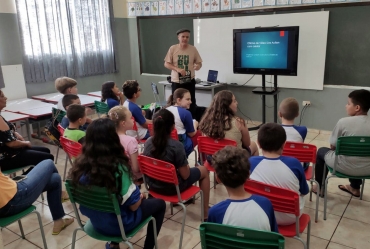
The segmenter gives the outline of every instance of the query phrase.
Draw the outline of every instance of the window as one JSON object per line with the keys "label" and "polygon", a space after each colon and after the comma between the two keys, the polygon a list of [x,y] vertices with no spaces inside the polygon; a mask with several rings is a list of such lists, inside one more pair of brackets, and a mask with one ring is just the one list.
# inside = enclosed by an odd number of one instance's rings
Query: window
{"label": "window", "polygon": [[42,82],[49,81],[61,76],[78,77],[117,72],[114,53],[114,46],[112,36],[111,22],[112,6],[111,0],[16,0],[20,28],[24,52],[24,67],[26,82]]}

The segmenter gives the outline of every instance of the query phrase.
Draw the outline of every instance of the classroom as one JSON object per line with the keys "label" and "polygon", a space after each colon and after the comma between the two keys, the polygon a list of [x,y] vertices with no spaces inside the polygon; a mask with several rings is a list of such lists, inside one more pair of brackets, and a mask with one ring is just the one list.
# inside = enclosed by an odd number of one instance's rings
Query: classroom
{"label": "classroom", "polygon": [[[370,20],[370,1],[330,1],[307,5],[265,6],[218,12],[157,16],[130,16],[129,3],[142,1],[114,0],[98,0],[109,4],[104,9],[110,16],[112,43],[114,47],[114,62],[104,68],[98,63],[84,67],[82,62],[72,69],[85,71],[85,75],[73,77],[78,83],[77,87],[82,105],[94,107],[94,100],[100,101],[100,96],[90,96],[89,93],[101,91],[103,82],[113,81],[121,91],[124,81],[133,80],[139,81],[140,97],[136,104],[146,105],[157,101],[157,95],[153,93],[152,82],[156,83],[160,102],[164,100],[171,94],[170,83],[166,83],[171,71],[164,66],[164,59],[170,46],[179,43],[176,33],[180,28],[190,30],[189,43],[197,48],[203,60],[202,68],[195,72],[195,78],[206,81],[209,70],[218,70],[218,82],[225,83],[217,87],[196,87],[197,105],[208,108],[217,93],[225,90],[230,91],[238,102],[237,116],[245,120],[251,143],[258,142],[258,129],[252,129],[263,123],[281,123],[277,109],[284,99],[292,97],[298,101],[300,113],[293,124],[308,127],[305,142],[318,148],[331,146],[332,132],[338,121],[347,116],[346,108],[349,93],[362,89],[370,91],[369,75],[370,47],[366,43],[370,38],[368,24]],[[348,185],[348,178],[330,178],[327,190],[327,206],[323,207],[325,198],[320,198],[313,194],[311,199],[309,194],[304,196],[303,213],[310,217],[311,223],[309,248],[322,249],[369,248],[370,216],[370,183],[365,181],[362,199],[340,190],[338,185]],[[253,92],[256,87],[261,87],[262,76],[258,74],[233,74],[233,44],[232,29],[278,26],[300,26],[298,57],[298,76],[274,76],[267,73],[265,78],[266,88],[272,89],[276,80],[279,91],[272,95],[261,95]],[[32,75],[32,68],[28,68],[23,46],[31,42],[21,30],[16,3],[22,8],[28,0],[1,0],[0,6],[0,87],[10,105],[13,100],[30,98],[35,105],[33,97],[56,93],[55,79],[64,76],[62,67],[50,70],[50,75]],[[202,198],[198,194],[194,203],[186,204],[186,220],[183,228],[183,209],[178,205],[173,207],[167,202],[162,226],[158,238],[158,248],[179,248],[196,249],[203,248],[199,230],[201,223]],[[53,235],[53,218],[44,192],[45,200],[40,197],[33,203],[40,215],[48,248],[72,248],[72,238],[74,230],[79,227],[71,201],[61,203],[67,217],[74,218],[74,222],[57,235]],[[0,249],[23,248],[45,248],[36,214],[22,219],[25,240],[21,236],[21,231],[17,222],[2,228],[0,239]],[[56,168],[63,179],[66,162],[70,166],[65,151],[53,145],[32,137],[30,133],[40,133],[47,120],[36,122],[30,118],[20,130],[23,137],[34,145],[48,148],[53,156]],[[231,197],[224,185],[215,183],[214,173],[210,172],[209,208]],[[76,239],[76,248],[106,248],[106,241],[97,240],[79,230]],[[285,248],[304,248],[308,232],[306,228],[300,236],[303,242],[293,238],[285,237]],[[145,226],[130,240],[135,248],[144,248],[147,232]],[[191,168],[199,162],[198,151],[195,147],[186,160]],[[42,108],[50,109],[56,102],[37,101],[43,103]],[[82,2],[88,5],[90,1],[60,0],[55,2]],[[65,182],[61,181],[62,191],[66,190]],[[90,115],[93,120],[99,118],[94,113]],[[120,243],[120,248],[129,248],[126,244]],[[38,115],[30,112],[29,116],[34,118]],[[82,221],[89,219],[82,214]],[[18,124],[20,119],[11,119]],[[262,149],[257,150],[262,157]],[[141,186],[140,192],[146,188]],[[308,100],[309,106],[304,105]]]}

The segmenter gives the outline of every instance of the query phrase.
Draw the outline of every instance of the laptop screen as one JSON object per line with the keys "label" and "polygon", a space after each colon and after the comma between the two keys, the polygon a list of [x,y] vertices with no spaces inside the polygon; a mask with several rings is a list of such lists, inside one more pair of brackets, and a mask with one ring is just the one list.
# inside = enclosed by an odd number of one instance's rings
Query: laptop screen
{"label": "laptop screen", "polygon": [[208,75],[207,81],[210,82],[218,83],[217,82],[218,71],[213,70],[209,70]]}

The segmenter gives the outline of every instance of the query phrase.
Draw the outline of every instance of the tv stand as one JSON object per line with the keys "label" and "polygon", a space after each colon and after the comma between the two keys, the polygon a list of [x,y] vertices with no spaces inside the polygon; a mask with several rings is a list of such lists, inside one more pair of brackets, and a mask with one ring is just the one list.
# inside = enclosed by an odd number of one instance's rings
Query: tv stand
{"label": "tv stand", "polygon": [[262,125],[266,123],[266,95],[272,95],[274,98],[274,104],[273,108],[274,116],[274,122],[277,123],[277,96],[279,92],[279,90],[277,86],[277,75],[273,75],[274,77],[274,86],[271,88],[266,88],[266,78],[264,73],[262,76],[262,87],[258,88],[255,88],[255,89],[251,91],[255,94],[261,95],[262,97],[262,124],[258,126],[248,128],[248,130],[258,130]]}

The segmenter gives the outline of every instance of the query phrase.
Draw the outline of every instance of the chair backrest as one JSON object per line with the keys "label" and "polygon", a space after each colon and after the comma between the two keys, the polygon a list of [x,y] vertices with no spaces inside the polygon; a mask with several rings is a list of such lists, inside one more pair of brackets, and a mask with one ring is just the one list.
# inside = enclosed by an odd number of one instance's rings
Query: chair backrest
{"label": "chair backrest", "polygon": [[163,161],[149,157],[141,155],[139,155],[138,158],[141,173],[153,179],[168,183],[171,183],[175,185],[178,185],[178,180],[176,172],[176,170],[173,164]]}
{"label": "chair backrest", "polygon": [[55,120],[59,123],[61,122],[63,118],[66,114],[66,112],[64,111],[53,107],[52,110],[52,115]]}
{"label": "chair backrest", "polygon": [[274,186],[260,182],[255,181],[251,180],[246,180],[244,187],[246,191],[252,194],[260,195],[265,197],[269,199],[273,206],[274,211],[293,214],[298,218],[300,214],[300,210],[299,203],[300,199],[298,193],[294,192],[294,191]]}
{"label": "chair backrest", "polygon": [[97,101],[95,99],[94,103],[95,107],[97,113],[102,114],[107,114],[109,110],[109,108],[108,104],[107,104],[103,102]]}
{"label": "chair backrest", "polygon": [[62,135],[63,137],[64,133],[65,129],[64,129],[59,123],[57,127],[61,137]]}
{"label": "chair backrest", "polygon": [[113,213],[117,215],[117,219],[119,224],[121,235],[123,239],[127,240],[124,229],[122,221],[121,216],[120,206],[117,199],[117,196],[108,192],[106,188],[99,187],[95,186],[90,186],[86,187],[81,185],[77,185],[73,184],[71,180],[66,180],[65,185],[76,216],[78,222],[81,228],[83,228],[83,226],[76,204],[77,203],[87,208],[98,211],[108,213]]}
{"label": "chair backrest", "polygon": [[134,117],[132,115],[131,119],[133,120],[133,131],[134,129],[137,133],[138,132],[138,128]]}
{"label": "chair backrest", "polygon": [[[177,130],[175,129],[173,129],[171,133],[171,138],[173,138],[175,140],[179,140]],[[151,123],[148,124],[148,129],[150,133],[150,136],[153,136],[154,135],[154,131],[153,124]]]}
{"label": "chair backrest", "polygon": [[[198,144],[198,150],[200,154],[207,155],[212,155],[223,148],[228,145],[235,146],[237,145],[236,141],[229,139],[215,139],[205,136],[200,136],[197,138]],[[203,164],[203,156],[200,157],[200,158]]]}
{"label": "chair backrest", "polygon": [[337,141],[336,150],[336,155],[352,156],[365,157],[370,157],[370,136],[347,136],[345,137],[339,137]]}
{"label": "chair backrest", "polygon": [[284,156],[288,156],[293,157],[297,159],[301,162],[310,162],[314,164],[316,163],[316,159],[317,147],[314,145],[303,143],[293,142],[287,141],[284,147],[282,155]]}
{"label": "chair backrest", "polygon": [[75,158],[79,155],[81,154],[82,150],[82,145],[79,143],[62,136],[61,138],[60,136],[60,142],[64,151],[68,154],[70,158]]}
{"label": "chair backrest", "polygon": [[219,248],[238,249],[242,248],[255,249],[283,249],[285,245],[285,238],[281,234],[273,232],[262,231],[245,228],[213,223],[206,222],[201,224],[199,229],[200,233],[201,243],[202,248]]}

